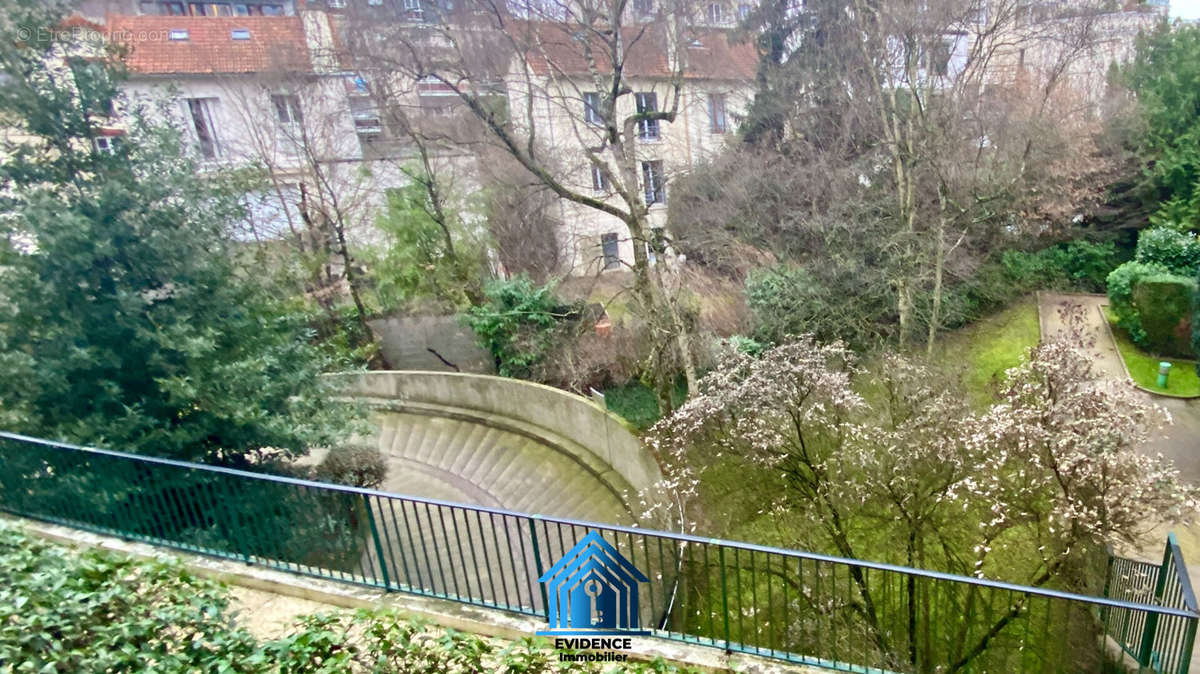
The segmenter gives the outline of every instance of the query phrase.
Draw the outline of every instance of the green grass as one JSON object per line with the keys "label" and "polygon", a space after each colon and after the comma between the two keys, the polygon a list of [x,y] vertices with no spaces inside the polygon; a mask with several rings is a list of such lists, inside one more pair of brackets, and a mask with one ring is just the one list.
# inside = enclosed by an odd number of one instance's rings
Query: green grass
{"label": "green grass", "polygon": [[[1165,395],[1187,397],[1200,395],[1200,379],[1196,371],[1196,361],[1192,360],[1159,357],[1144,351],[1134,344],[1125,330],[1116,326],[1114,318],[1106,307],[1106,316],[1112,329],[1117,348],[1132,378],[1136,384],[1148,390]],[[1170,362],[1172,366],[1168,379],[1168,386],[1164,388],[1157,386],[1158,366],[1161,361]]]}
{"label": "green grass", "polygon": [[[633,380],[624,384],[607,388],[603,391],[607,408],[625,419],[639,432],[645,431],[660,419],[660,412],[654,392],[639,381]],[[686,398],[686,381],[681,377],[677,383],[671,399],[679,406]]]}
{"label": "green grass", "polygon": [[944,365],[948,372],[959,375],[974,405],[984,407],[993,401],[1003,379],[1004,372],[1018,364],[1029,348],[1036,346],[1040,337],[1036,297],[1030,295],[998,313],[979,320],[943,336],[934,347],[933,365]]}

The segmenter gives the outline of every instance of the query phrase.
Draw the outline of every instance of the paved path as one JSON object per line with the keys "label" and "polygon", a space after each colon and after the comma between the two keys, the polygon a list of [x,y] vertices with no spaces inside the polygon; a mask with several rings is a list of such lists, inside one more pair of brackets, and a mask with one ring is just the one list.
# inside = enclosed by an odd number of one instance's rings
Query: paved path
{"label": "paved path", "polygon": [[[1088,334],[1095,341],[1091,349],[1095,357],[1095,374],[1111,379],[1126,380],[1126,374],[1110,332],[1105,325],[1101,308],[1109,302],[1103,295],[1080,295],[1042,294],[1039,312],[1044,338],[1051,338],[1065,331],[1059,310],[1065,302],[1083,305]],[[1173,423],[1166,429],[1164,435],[1149,442],[1145,447],[1147,452],[1160,453],[1172,460],[1185,479],[1200,485],[1200,399],[1182,399],[1146,394],[1146,398],[1166,409],[1171,415]]]}
{"label": "paved path", "polygon": [[[1109,303],[1106,296],[1098,295],[1061,294],[1045,293],[1040,296],[1039,315],[1043,339],[1053,338],[1066,332],[1062,308],[1068,304],[1083,305],[1086,335],[1093,342],[1089,348],[1095,357],[1094,366],[1097,377],[1126,381],[1127,375],[1101,309]],[[1180,399],[1142,393],[1146,398],[1166,409],[1170,413],[1173,423],[1165,429],[1164,434],[1147,442],[1141,449],[1148,453],[1160,453],[1174,462],[1183,479],[1200,485],[1200,399]],[[1200,586],[1200,512],[1192,520],[1188,525],[1158,525],[1147,536],[1147,543],[1139,550],[1118,550],[1119,554],[1160,563],[1168,532],[1176,533],[1194,587]],[[1190,671],[1200,672],[1200,637],[1193,652]]]}

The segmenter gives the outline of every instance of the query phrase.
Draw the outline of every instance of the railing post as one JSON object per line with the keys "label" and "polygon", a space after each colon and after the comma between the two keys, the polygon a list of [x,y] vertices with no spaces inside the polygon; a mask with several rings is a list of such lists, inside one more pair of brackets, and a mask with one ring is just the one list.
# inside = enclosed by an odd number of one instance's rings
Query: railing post
{"label": "railing post", "polygon": [[720,569],[721,588],[721,592],[725,649],[727,653],[731,653],[730,644],[730,627],[728,603],[728,596],[726,572],[725,557],[725,547],[714,538],[712,542],[718,546],[718,553]]}
{"label": "railing post", "polygon": [[385,591],[391,591],[391,587],[387,564],[370,501],[369,495],[365,493],[362,495],[368,522],[383,578]]}
{"label": "railing post", "polygon": [[[1159,614],[1155,612],[1148,612],[1146,618],[1143,629],[1142,641],[1139,650],[1138,661],[1141,666],[1147,667],[1152,664],[1153,645],[1157,630]],[[1154,600],[1155,605],[1161,605],[1167,573],[1171,560],[1171,548],[1169,540],[1164,549],[1163,560],[1156,581]]]}
{"label": "railing post", "polygon": [[548,600],[545,585],[539,581],[544,572],[540,554],[540,549],[535,524],[537,520],[541,519],[541,514],[534,514],[529,517],[528,521],[532,544],[532,549],[540,594],[543,602],[543,611],[546,612],[547,619],[549,619],[548,606]]}

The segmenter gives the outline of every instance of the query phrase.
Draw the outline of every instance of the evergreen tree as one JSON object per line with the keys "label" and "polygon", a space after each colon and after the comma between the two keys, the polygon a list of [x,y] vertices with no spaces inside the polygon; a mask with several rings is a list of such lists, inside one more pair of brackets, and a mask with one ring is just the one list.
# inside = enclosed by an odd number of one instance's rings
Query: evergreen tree
{"label": "evergreen tree", "polygon": [[[246,265],[230,228],[241,216],[245,176],[196,164],[177,130],[119,93],[122,74],[117,56],[78,32],[63,28],[63,9],[32,0],[0,0],[0,121],[7,130],[0,155],[0,429],[175,458],[244,465],[265,449],[296,454],[334,441],[342,432],[344,411],[332,404],[319,375],[325,361],[312,344],[301,314],[277,299],[262,275]],[[125,130],[115,141],[99,147],[94,138],[115,126]]]}

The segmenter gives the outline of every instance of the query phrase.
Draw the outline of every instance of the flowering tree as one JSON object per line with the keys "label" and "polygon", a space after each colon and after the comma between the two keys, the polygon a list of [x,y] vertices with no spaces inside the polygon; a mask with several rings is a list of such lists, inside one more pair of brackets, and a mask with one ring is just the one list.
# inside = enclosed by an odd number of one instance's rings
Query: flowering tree
{"label": "flowering tree", "polygon": [[[852,354],[840,344],[821,344],[804,337],[754,357],[732,353],[701,382],[701,393],[652,429],[651,439],[668,465],[668,480],[694,522],[711,512],[730,513],[733,522],[769,512],[786,544],[858,558],[978,575],[1003,575],[1016,582],[1083,589],[1070,573],[1109,541],[1135,541],[1149,522],[1180,518],[1193,497],[1168,461],[1138,453],[1137,447],[1167,417],[1125,386],[1092,382],[1089,358],[1067,339],[1033,349],[1024,363],[1009,373],[1003,398],[983,414],[971,413],[958,393],[924,366],[891,354],[869,369],[854,365]],[[971,637],[931,646],[917,635],[918,611],[932,598],[909,577],[896,597],[851,567],[843,608],[869,635],[876,650],[912,665],[937,660],[956,671],[976,659],[1002,631],[1027,609],[1027,598],[1015,598]],[[734,494],[721,494],[721,474],[737,474]],[[940,600],[970,605],[972,588],[960,596]]]}

